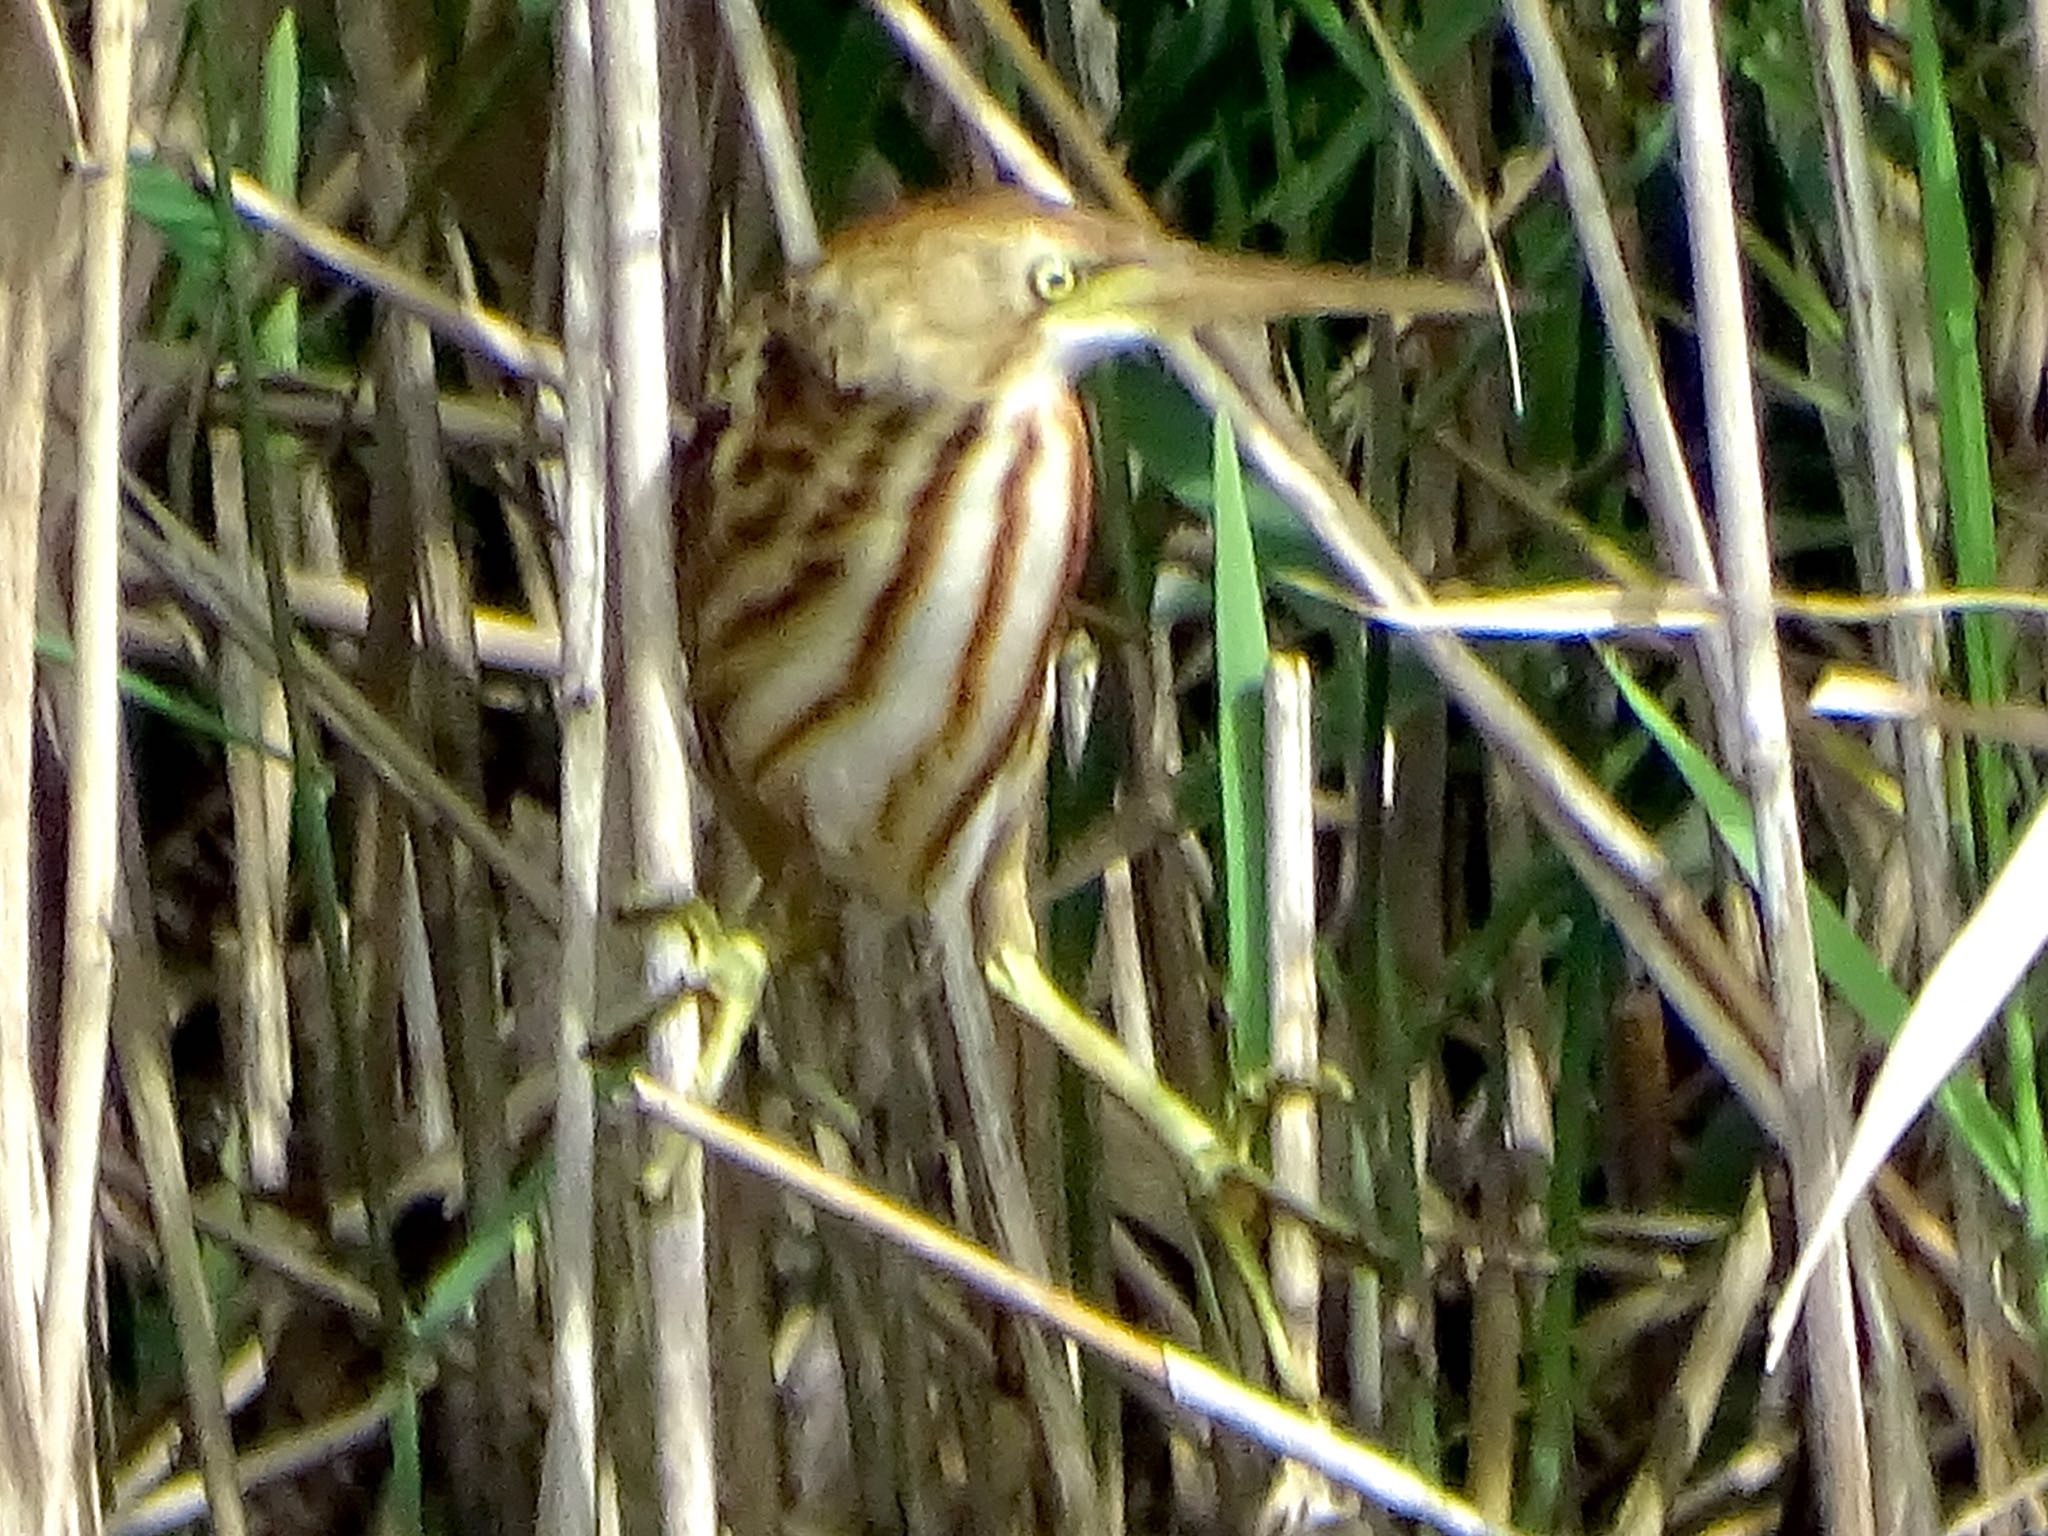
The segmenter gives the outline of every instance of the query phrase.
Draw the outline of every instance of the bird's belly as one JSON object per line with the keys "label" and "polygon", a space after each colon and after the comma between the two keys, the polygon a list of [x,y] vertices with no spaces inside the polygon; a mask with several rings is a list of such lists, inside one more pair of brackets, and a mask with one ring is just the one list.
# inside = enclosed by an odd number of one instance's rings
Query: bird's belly
{"label": "bird's belly", "polygon": [[[901,911],[921,910],[944,891],[969,887],[1033,778],[1031,754],[1042,742],[1049,669],[1086,536],[1089,498],[1086,441],[1076,403],[1064,388],[1044,388],[972,414],[949,431],[912,436],[886,467],[864,515],[825,530],[798,504],[829,504],[831,495],[797,497],[771,537],[755,541],[731,565],[731,579],[713,586],[693,659],[698,687],[729,776],[762,812],[801,839],[833,878]],[[771,595],[809,580],[807,601],[778,602]]]}

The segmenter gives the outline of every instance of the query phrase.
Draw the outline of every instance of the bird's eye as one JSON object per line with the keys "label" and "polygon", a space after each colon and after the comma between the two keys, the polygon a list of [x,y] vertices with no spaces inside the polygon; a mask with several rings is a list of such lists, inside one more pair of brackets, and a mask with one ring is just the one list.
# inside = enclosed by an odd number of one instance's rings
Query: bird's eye
{"label": "bird's eye", "polygon": [[1027,273],[1029,286],[1034,296],[1043,303],[1052,304],[1066,299],[1079,284],[1079,273],[1069,258],[1057,253],[1048,253],[1035,260]]}

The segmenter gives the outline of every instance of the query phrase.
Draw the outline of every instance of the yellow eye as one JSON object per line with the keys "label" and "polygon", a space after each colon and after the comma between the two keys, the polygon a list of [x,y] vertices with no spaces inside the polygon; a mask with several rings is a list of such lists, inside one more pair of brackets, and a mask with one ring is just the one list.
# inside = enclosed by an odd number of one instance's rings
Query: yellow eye
{"label": "yellow eye", "polygon": [[1058,303],[1072,294],[1079,282],[1079,275],[1074,265],[1065,255],[1049,252],[1035,260],[1026,275],[1032,294],[1042,302],[1048,304]]}

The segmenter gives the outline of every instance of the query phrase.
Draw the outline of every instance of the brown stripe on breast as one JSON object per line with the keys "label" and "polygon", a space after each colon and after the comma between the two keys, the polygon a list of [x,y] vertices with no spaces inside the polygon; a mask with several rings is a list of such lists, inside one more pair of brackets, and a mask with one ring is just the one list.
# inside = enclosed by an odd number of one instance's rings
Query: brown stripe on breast
{"label": "brown stripe on breast", "polygon": [[781,587],[753,598],[736,610],[699,648],[707,654],[735,650],[766,637],[837,598],[848,575],[846,563],[841,555],[825,554],[802,560]]}
{"label": "brown stripe on breast", "polygon": [[1027,417],[1015,455],[1005,473],[999,494],[998,521],[981,599],[969,645],[961,657],[952,682],[952,699],[940,734],[950,736],[961,730],[983,685],[989,659],[1014,592],[1016,571],[1026,527],[1033,511],[1028,502],[1033,477],[1045,447],[1037,422]]}
{"label": "brown stripe on breast", "polygon": [[[1077,588],[1083,575],[1092,529],[1093,496],[1092,473],[1092,433],[1078,398],[1070,392],[1060,404],[1061,434],[1077,446],[1069,467],[1071,475],[1069,505],[1073,510],[1068,530],[1068,546],[1065,560],[1063,594],[1070,596]],[[1054,633],[1056,639],[1064,625],[1056,625]]]}
{"label": "brown stripe on breast", "polygon": [[[930,896],[931,883],[969,820],[984,802],[1011,758],[1024,731],[1028,729],[1041,707],[1046,674],[1045,661],[1050,655],[1050,646],[1042,643],[1031,683],[1022,691],[1009,721],[950,803],[920,850],[915,873],[915,887],[922,896]],[[1050,633],[1057,636],[1060,626],[1056,621]]]}
{"label": "brown stripe on breast", "polygon": [[759,776],[836,721],[868,704],[881,684],[889,657],[929,585],[952,520],[948,513],[960,478],[983,431],[986,411],[978,406],[964,417],[939,447],[908,510],[902,549],[895,570],[876,597],[862,631],[857,651],[841,684],[798,714],[756,757],[749,771]]}
{"label": "brown stripe on breast", "polygon": [[1033,509],[1028,504],[1031,482],[1045,446],[1036,419],[1025,417],[1021,436],[998,491],[997,521],[976,615],[965,647],[954,670],[947,713],[936,733],[923,744],[911,765],[892,779],[877,820],[877,836],[886,843],[894,837],[908,794],[928,780],[934,759],[944,754],[969,721],[976,699],[986,686],[988,665],[1014,592],[1017,565],[1026,528]]}
{"label": "brown stripe on breast", "polygon": [[1066,628],[1066,600],[1079,580],[1085,560],[1091,523],[1092,483],[1085,423],[1077,400],[1071,397],[1062,403],[1063,436],[1070,432],[1075,443],[1063,599],[1050,609],[1034,658],[1030,683],[1018,699],[1013,714],[925,842],[916,865],[915,885],[921,894],[929,894],[931,883],[968,821],[994,787],[1041,708],[1049,666]]}

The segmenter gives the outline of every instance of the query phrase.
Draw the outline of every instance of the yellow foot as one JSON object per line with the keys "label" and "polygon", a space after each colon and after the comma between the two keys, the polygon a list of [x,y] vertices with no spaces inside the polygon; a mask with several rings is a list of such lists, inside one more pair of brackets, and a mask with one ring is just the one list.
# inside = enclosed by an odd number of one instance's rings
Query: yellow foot
{"label": "yellow foot", "polygon": [[[700,1056],[687,1091],[700,1102],[715,1102],[720,1096],[758,1012],[769,966],[766,948],[752,932],[727,929],[707,902],[691,901],[659,909],[651,906],[630,909],[632,919],[659,923],[671,938],[679,939],[693,958],[684,987],[662,1000],[647,1022],[651,1029],[671,1010],[690,1001],[704,1001],[709,1009]],[[651,1201],[664,1200],[694,1147],[685,1138],[669,1135],[664,1140],[641,1177],[643,1195]]]}

